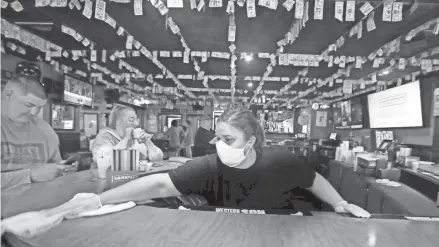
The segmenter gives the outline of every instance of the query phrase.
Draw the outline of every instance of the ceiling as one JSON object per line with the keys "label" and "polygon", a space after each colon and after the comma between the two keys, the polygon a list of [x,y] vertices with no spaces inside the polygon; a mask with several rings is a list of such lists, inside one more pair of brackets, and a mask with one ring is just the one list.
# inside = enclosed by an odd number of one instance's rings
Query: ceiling
{"label": "ceiling", "polygon": [[[35,1],[22,1],[23,10],[17,13],[11,6],[1,10],[2,17],[10,22],[51,22],[54,26],[49,30],[42,31],[26,24],[21,27],[60,46],[66,51],[91,49],[61,31],[62,25],[70,27],[94,43],[99,58],[102,50],[106,50],[108,56],[119,50],[126,50],[127,35],[117,35],[118,28],[122,26],[125,30],[150,51],[185,51],[179,36],[175,34],[165,25],[167,17],[171,17],[179,28],[182,36],[190,51],[230,52],[229,47],[233,42],[236,47],[236,83],[231,82],[231,59],[209,57],[205,63],[197,57],[198,65],[205,76],[228,76],[218,79],[209,78],[206,85],[202,79],[177,79],[198,99],[203,96],[210,98],[208,91],[200,92],[196,89],[223,89],[212,91],[217,100],[231,100],[230,89],[234,86],[237,90],[234,95],[238,102],[244,96],[257,101],[261,95],[266,95],[265,103],[284,104],[286,99],[290,99],[289,104],[296,105],[300,103],[300,98],[324,100],[334,96],[327,93],[342,87],[343,83],[323,83],[315,88],[317,82],[326,80],[339,71],[339,66],[328,67],[328,62],[322,60],[317,67],[308,67],[307,73],[302,74],[304,66],[278,65],[278,60],[269,77],[280,77],[277,82],[267,77],[260,86],[261,79],[270,63],[270,58],[259,58],[257,53],[266,53],[275,54],[279,48],[277,43],[284,38],[294,23],[298,22],[294,15],[294,7],[290,12],[283,6],[284,0],[280,0],[276,10],[260,6],[256,3],[256,18],[247,18],[246,6],[240,7],[235,3],[236,41],[228,42],[229,15],[226,11],[227,1],[223,0],[223,7],[210,9],[208,0],[205,8],[200,11],[190,8],[190,0],[183,0],[184,8],[171,8],[165,17],[149,1],[143,1],[143,15],[134,15],[134,1],[125,1],[131,3],[118,3],[106,0],[106,13],[118,22],[115,29],[103,21],[95,19],[94,12],[90,20],[83,15],[84,1],[78,0],[82,9],[63,7],[35,7]],[[360,56],[365,58],[396,38],[429,21],[439,18],[439,3],[434,0],[405,0],[396,2],[403,2],[402,22],[382,22],[383,5],[381,0],[369,0],[374,9],[376,30],[368,32],[366,28],[367,17],[359,9],[366,1],[356,0],[355,22],[342,22],[334,18],[335,0],[324,0],[323,20],[314,20],[314,0],[309,0],[309,19],[294,42],[283,47],[283,53],[298,54],[320,55],[343,36],[345,42],[335,51],[330,52],[327,56]],[[367,79],[372,74],[389,67],[392,59],[407,58],[421,55],[425,51],[429,52],[427,58],[437,58],[431,51],[439,45],[439,35],[433,35],[434,24],[409,42],[402,39],[399,51],[381,55],[386,61],[378,66],[373,66],[373,60],[368,60],[359,68],[349,68],[350,72],[337,78],[354,80]],[[198,75],[193,62],[184,63],[182,57],[161,57],[159,52],[157,58],[173,75]],[[146,56],[128,57],[122,59],[146,75],[160,75],[164,72]],[[391,80],[419,70],[408,65],[404,70],[393,70],[385,75],[377,74],[377,80]],[[98,59],[97,63],[117,73],[127,73],[125,69],[119,67],[117,59],[113,62],[109,58],[105,63]],[[73,61],[67,58],[59,58],[64,64],[87,72],[87,67],[81,60]],[[358,39],[356,34],[350,37],[349,31],[360,22],[364,23],[362,37]],[[175,87],[175,80],[155,78],[156,83],[164,87]],[[253,53],[253,60],[249,61],[241,58],[241,53]],[[145,78],[134,82],[142,86],[152,86]],[[298,97],[298,92],[307,92]],[[296,82],[290,82],[295,78],[299,78]],[[283,94],[278,93],[284,87]]]}

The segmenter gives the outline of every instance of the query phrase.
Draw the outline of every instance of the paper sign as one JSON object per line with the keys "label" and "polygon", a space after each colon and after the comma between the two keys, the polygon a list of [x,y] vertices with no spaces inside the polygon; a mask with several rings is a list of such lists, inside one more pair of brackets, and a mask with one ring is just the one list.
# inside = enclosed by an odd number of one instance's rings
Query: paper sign
{"label": "paper sign", "polygon": [[324,0],[317,0],[315,1],[314,12],[314,19],[318,20],[322,20],[323,18],[324,2]]}
{"label": "paper sign", "polygon": [[388,5],[384,5],[383,8],[382,20],[388,22],[390,22],[392,18],[392,13],[393,5],[391,4],[386,4]]}
{"label": "paper sign", "polygon": [[121,27],[119,27],[117,33],[120,37],[121,36],[124,34],[124,29]]}
{"label": "paper sign", "polygon": [[363,22],[361,19],[357,26],[357,39],[361,39],[362,38],[363,30]]}
{"label": "paper sign", "polygon": [[327,112],[325,111],[317,111],[316,114],[316,126],[319,127],[326,127],[327,125]]}
{"label": "paper sign", "polygon": [[366,16],[367,15],[372,11],[373,11],[374,8],[373,7],[369,2],[365,2],[367,3],[364,3],[360,9],[360,10],[363,14],[364,15]]}
{"label": "paper sign", "polygon": [[434,91],[434,116],[439,116],[439,88],[436,88]]}
{"label": "paper sign", "polygon": [[355,1],[347,1],[346,4],[346,18],[345,20],[350,22],[355,21]]}
{"label": "paper sign", "polygon": [[338,1],[336,2],[335,3],[335,18],[340,21],[343,21],[344,6],[344,2]]}
{"label": "paper sign", "polygon": [[170,8],[183,8],[183,0],[167,0],[167,7]]}
{"label": "paper sign", "polygon": [[189,63],[189,56],[190,52],[189,51],[185,51],[184,53],[183,60],[184,63]]}
{"label": "paper sign", "polygon": [[96,50],[92,50],[91,53],[90,57],[90,61],[95,62],[97,61],[97,51]]}
{"label": "paper sign", "polygon": [[304,0],[296,0],[295,14],[295,18],[298,19],[303,19],[304,13]]}
{"label": "paper sign", "polygon": [[96,1],[95,12],[95,17],[96,19],[104,21],[105,20],[106,8],[106,2],[103,0],[98,0]]}
{"label": "paper sign", "polygon": [[392,4],[393,8],[392,9],[392,22],[398,22],[402,21],[402,15],[403,3],[401,2],[397,2]]}
{"label": "paper sign", "polygon": [[252,18],[256,17],[256,11],[255,0],[247,0],[247,16],[248,18]]}
{"label": "paper sign", "polygon": [[291,11],[291,10],[293,7],[295,3],[295,0],[289,0],[285,1],[283,5],[287,10],[287,11]]}
{"label": "paper sign", "polygon": [[143,0],[134,0],[134,14],[137,15],[143,15]]}
{"label": "paper sign", "polygon": [[400,58],[398,64],[398,69],[401,70],[405,70],[405,65],[406,63],[405,58]]}

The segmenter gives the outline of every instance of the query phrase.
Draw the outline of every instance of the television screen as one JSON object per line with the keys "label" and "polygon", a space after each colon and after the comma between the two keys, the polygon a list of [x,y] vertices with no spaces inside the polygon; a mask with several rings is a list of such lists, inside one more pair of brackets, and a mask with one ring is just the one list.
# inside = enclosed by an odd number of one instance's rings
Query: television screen
{"label": "television screen", "polygon": [[73,77],[66,75],[65,76],[64,95],[63,100],[66,102],[91,106],[92,104],[93,86],[92,84],[81,81]]}
{"label": "television screen", "polygon": [[410,127],[421,127],[423,126],[420,85],[419,81],[410,83],[383,91],[369,95],[368,96],[368,103],[370,123],[370,128],[387,128]]}
{"label": "television screen", "polygon": [[334,108],[334,119],[335,127],[338,129],[362,128],[363,128],[363,118],[362,103],[361,98],[357,97],[350,100],[341,102],[339,108]]}

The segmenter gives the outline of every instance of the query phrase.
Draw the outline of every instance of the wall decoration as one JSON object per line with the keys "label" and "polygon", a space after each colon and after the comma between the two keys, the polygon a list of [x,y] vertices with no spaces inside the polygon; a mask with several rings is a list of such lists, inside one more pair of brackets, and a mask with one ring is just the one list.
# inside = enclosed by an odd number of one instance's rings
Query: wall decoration
{"label": "wall decoration", "polygon": [[316,126],[319,127],[326,127],[327,125],[327,111],[317,111],[316,114]]}

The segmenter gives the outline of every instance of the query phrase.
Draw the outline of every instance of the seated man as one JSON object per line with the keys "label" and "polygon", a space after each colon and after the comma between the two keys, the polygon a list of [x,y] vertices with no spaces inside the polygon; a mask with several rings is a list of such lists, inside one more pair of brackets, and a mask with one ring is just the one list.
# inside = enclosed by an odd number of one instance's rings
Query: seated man
{"label": "seated man", "polygon": [[1,188],[3,189],[26,183],[48,181],[53,179],[67,171],[74,170],[76,166],[69,166],[61,165],[62,161],[59,149],[59,140],[57,135],[50,125],[42,119],[37,116],[42,107],[47,103],[47,97],[44,87],[39,81],[41,73],[37,65],[29,63],[22,63],[17,66],[16,76],[9,80],[2,91],[1,106]]}
{"label": "seated man", "polygon": [[139,143],[143,143],[145,148],[148,152],[148,159],[153,161],[155,160],[163,160],[163,154],[162,150],[153,144],[151,140],[152,135],[147,134],[142,130],[138,133],[133,133],[133,131],[139,124],[138,118],[135,112],[131,107],[119,105],[116,105],[111,112],[109,119],[109,127],[102,129],[96,137],[90,144],[90,150],[92,151],[94,160],[98,157],[109,155],[112,155],[113,149],[127,149],[134,146],[134,139],[138,139]]}

